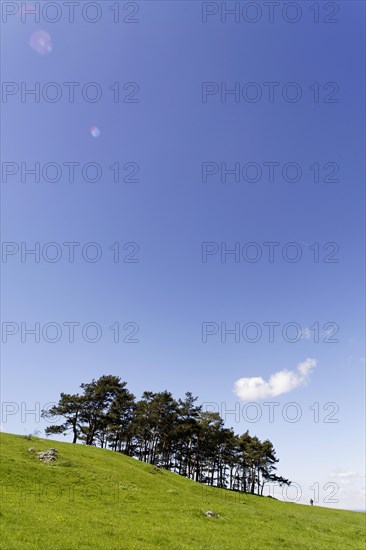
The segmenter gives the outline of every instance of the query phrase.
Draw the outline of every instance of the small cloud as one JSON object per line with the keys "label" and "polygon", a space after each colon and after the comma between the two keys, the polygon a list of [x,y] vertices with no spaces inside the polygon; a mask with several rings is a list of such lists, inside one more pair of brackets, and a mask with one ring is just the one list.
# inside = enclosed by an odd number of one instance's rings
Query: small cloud
{"label": "small cloud", "polygon": [[312,340],[315,342],[319,342],[319,340],[323,341],[324,339],[329,338],[335,335],[336,333],[333,325],[331,328],[319,330],[319,328],[314,327],[316,326],[310,327],[309,326],[301,329],[301,339],[306,340]]}
{"label": "small cloud", "polygon": [[302,339],[305,339],[310,340],[312,336],[312,333],[309,327],[305,327],[307,328],[302,329],[301,336]]}
{"label": "small cloud", "polygon": [[330,477],[341,479],[360,478],[364,477],[363,475],[353,471],[340,471],[338,472],[334,472],[330,474]]}
{"label": "small cloud", "polygon": [[307,383],[310,377],[311,372],[317,363],[315,359],[311,358],[307,358],[306,360],[297,364],[296,370],[290,371],[284,369],[270,376],[268,382],[261,377],[241,378],[236,381],[234,385],[234,392],[241,400],[248,401],[281,395]]}

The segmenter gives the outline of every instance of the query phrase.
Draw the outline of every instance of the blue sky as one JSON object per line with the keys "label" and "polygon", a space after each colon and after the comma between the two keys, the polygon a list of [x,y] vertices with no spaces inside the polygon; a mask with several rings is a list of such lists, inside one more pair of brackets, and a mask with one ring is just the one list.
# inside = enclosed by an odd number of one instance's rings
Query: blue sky
{"label": "blue sky", "polygon": [[[2,206],[2,303],[3,335],[13,327],[20,329],[4,343],[2,361],[3,430],[22,434],[46,427],[31,415],[21,416],[21,408],[57,401],[60,392],[76,392],[80,383],[110,372],[123,378],[138,398],[144,390],[169,390],[177,397],[191,390],[204,403],[225,403],[227,411],[239,407],[241,419],[227,414],[226,425],[272,440],[280,458],[279,472],[297,482],[302,490],[301,502],[309,502],[315,482],[320,486],[320,505],[354,509],[365,508],[364,447],[364,188],[364,3],[355,1],[337,2],[338,15],[319,4],[319,23],[315,23],[309,2],[295,2],[297,11],[284,12],[285,2],[280,2],[271,24],[265,2],[255,24],[245,20],[256,16],[246,2],[240,2],[240,20],[221,22],[220,2],[138,2],[137,23],[113,22],[112,2],[100,2],[101,20],[90,24],[78,9],[72,24],[62,1],[60,22],[51,23],[56,8],[39,2],[40,20],[14,12],[21,3],[3,2],[2,47],[3,83]],[[222,343],[222,322],[228,329],[254,322],[263,332],[257,343],[230,336]],[[42,328],[52,321],[63,329],[59,341],[50,344],[53,329],[37,343],[21,329],[39,323]],[[60,179],[52,184],[52,170],[38,182],[23,171],[38,162],[41,169],[51,161],[61,168]],[[138,343],[113,342],[112,324],[119,323],[123,337],[138,324]],[[203,262],[202,243],[215,243],[213,250],[240,248],[240,258],[211,254]],[[232,390],[237,379],[247,389],[258,377],[261,391],[244,401]],[[110,166],[119,162],[123,178],[138,165],[137,182],[114,182]],[[58,262],[21,255],[22,247],[34,248],[36,242],[47,258],[62,251]],[[83,340],[82,328],[92,321],[103,331],[96,344]],[[103,174],[98,182],[84,181],[81,168],[95,162]],[[243,418],[247,401],[256,402],[263,415],[255,424]],[[115,102],[111,86],[118,81],[122,99],[138,87],[135,103]],[[293,401],[301,411],[301,419],[294,424],[281,415]],[[115,262],[111,245],[119,243],[122,259],[134,251],[138,263]],[[240,182],[228,174],[226,182],[220,181],[222,163],[230,168],[240,163]],[[298,262],[290,262],[282,253],[292,241],[302,253]],[[21,97],[21,89],[40,83],[40,102],[29,96]],[[263,253],[257,262],[246,261],[247,242]],[[337,503],[327,501],[326,483],[338,483]],[[286,323],[296,323],[302,330],[298,342],[289,342],[298,329],[290,326],[287,339],[281,335]],[[210,323],[219,330],[202,342],[202,323]],[[83,95],[97,88],[103,91],[100,101],[90,103]],[[317,364],[300,376],[296,365],[313,358]],[[202,182],[202,163],[220,170]],[[220,91],[238,86],[240,97],[222,97]],[[70,103],[65,82],[76,82],[74,103]],[[65,322],[79,323],[71,344]],[[208,81],[216,92],[203,101],[202,88]],[[282,172],[289,162],[302,172],[299,181],[292,182],[294,167]],[[278,323],[273,343],[268,339],[268,322]],[[122,19],[136,8],[120,1]],[[267,402],[277,403],[273,422],[269,422]],[[276,242],[274,261],[269,262],[267,242]],[[276,163],[274,181],[268,181],[268,162]],[[250,180],[259,166],[259,181],[246,181],[242,175],[247,168]],[[75,262],[69,262],[68,243],[75,242]],[[61,90],[60,102],[44,100],[57,90]],[[69,179],[69,162],[76,162],[74,183]],[[248,101],[255,89],[263,95],[256,103]],[[319,322],[319,342],[315,342],[311,328]],[[98,262],[86,261],[97,249],[102,255]],[[320,422],[314,422],[314,404],[319,402]],[[268,100],[269,82],[275,83],[273,101]],[[302,92],[298,102],[289,101],[296,88]],[[314,181],[314,163],[319,163],[319,182]],[[46,32],[50,42],[40,42],[39,30]],[[319,261],[314,261],[314,243],[319,243]],[[326,341],[336,325],[335,343]],[[219,9],[203,23],[202,14]],[[90,130],[95,125],[101,134],[94,138]],[[14,82],[20,92],[9,94]],[[298,22],[285,21],[299,14]],[[93,338],[93,326],[86,337]]]}

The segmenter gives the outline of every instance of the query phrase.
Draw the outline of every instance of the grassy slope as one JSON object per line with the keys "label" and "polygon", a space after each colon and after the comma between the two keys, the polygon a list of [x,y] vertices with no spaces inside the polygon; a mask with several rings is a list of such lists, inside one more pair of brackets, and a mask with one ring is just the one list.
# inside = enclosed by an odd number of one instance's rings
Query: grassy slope
{"label": "grassy slope", "polygon": [[[111,451],[67,443],[53,442],[35,438],[30,441],[22,436],[1,434],[2,509],[1,514],[2,550],[37,550],[41,548],[56,550],[89,549],[97,550],[130,549],[199,549],[226,550],[249,549],[364,549],[365,514],[299,505],[207,487]],[[40,463],[35,455],[27,451],[32,445],[39,451],[55,446],[59,452],[59,461],[49,465]],[[221,514],[217,519],[203,516],[207,509]]]}

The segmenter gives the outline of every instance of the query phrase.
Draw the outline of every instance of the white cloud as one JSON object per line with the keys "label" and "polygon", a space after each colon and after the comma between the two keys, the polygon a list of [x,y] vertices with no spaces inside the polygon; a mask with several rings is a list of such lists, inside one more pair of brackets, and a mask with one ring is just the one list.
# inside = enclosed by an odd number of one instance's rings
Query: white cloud
{"label": "white cloud", "polygon": [[310,340],[313,336],[313,332],[311,331],[309,327],[305,327],[301,332],[301,338],[304,339]]}
{"label": "white cloud", "polygon": [[[327,338],[334,336],[336,333],[333,325],[331,328],[318,330],[315,326],[311,327],[307,326],[301,329],[301,340],[311,340],[315,342],[323,341]],[[329,340],[330,342],[333,340]]]}
{"label": "white cloud", "polygon": [[355,478],[360,478],[364,477],[363,475],[353,471],[340,471],[338,472],[334,472],[330,474],[331,477],[336,478],[344,479]]}
{"label": "white cloud", "polygon": [[297,364],[296,370],[290,371],[284,369],[270,376],[268,382],[261,377],[241,378],[236,381],[234,385],[234,393],[242,400],[249,401],[277,396],[284,393],[287,393],[294,389],[307,383],[309,379],[312,370],[317,364],[316,360],[312,358],[307,358],[306,360]]}

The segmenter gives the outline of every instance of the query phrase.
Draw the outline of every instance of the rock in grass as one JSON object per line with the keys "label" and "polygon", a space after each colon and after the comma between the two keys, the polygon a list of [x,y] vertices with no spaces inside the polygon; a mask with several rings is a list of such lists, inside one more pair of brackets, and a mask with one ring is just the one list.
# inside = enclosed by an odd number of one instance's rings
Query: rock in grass
{"label": "rock in grass", "polygon": [[57,449],[52,448],[45,451],[36,453],[38,454],[38,456],[39,460],[43,462],[48,463],[55,461],[57,458],[57,453],[58,453]]}
{"label": "rock in grass", "polygon": [[216,518],[220,517],[219,514],[217,514],[212,511],[205,511],[204,514],[206,517],[211,517]]}

